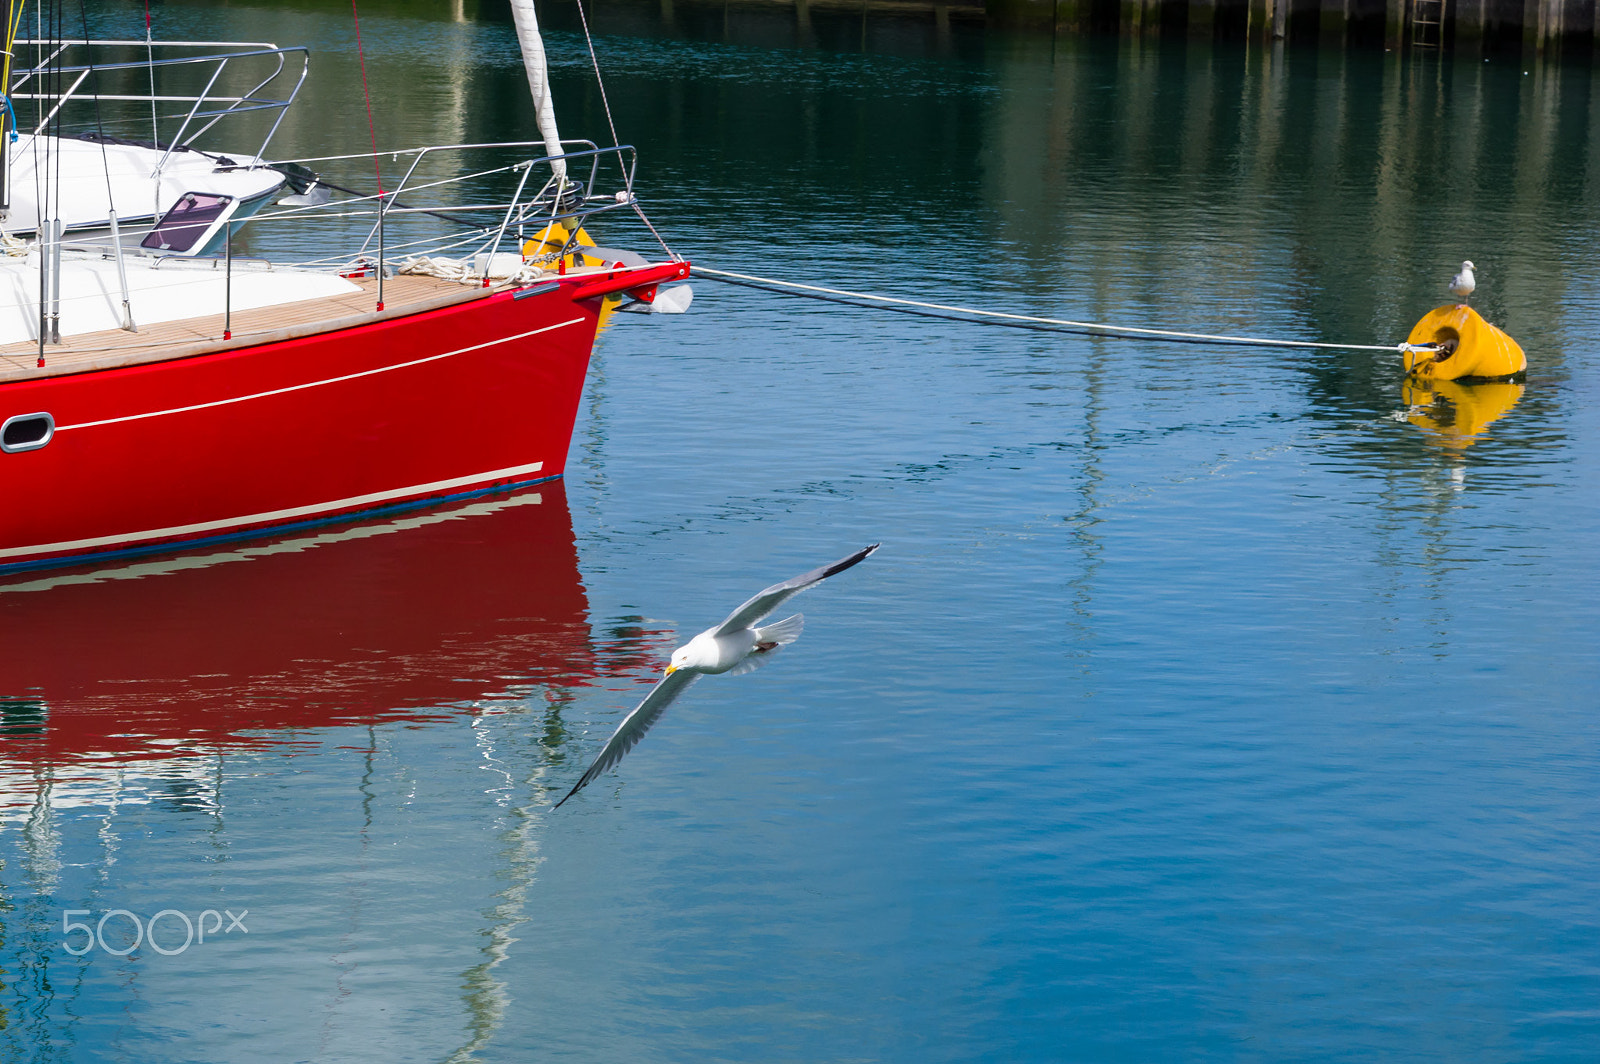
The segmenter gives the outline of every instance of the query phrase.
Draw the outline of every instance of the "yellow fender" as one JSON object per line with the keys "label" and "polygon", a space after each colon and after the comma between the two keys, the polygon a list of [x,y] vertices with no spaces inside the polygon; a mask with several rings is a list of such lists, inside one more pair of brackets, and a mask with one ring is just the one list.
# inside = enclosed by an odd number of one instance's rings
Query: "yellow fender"
{"label": "yellow fender", "polygon": [[[562,250],[571,235],[568,229],[557,221],[552,221],[522,245],[522,254],[525,260],[542,255],[554,255]],[[602,265],[599,258],[584,254],[576,249],[562,260],[566,268]],[[577,244],[581,247],[596,247],[595,243],[585,230],[581,228],[576,233]],[[556,261],[553,257],[546,265],[555,269]]]}
{"label": "yellow fender", "polygon": [[1467,306],[1446,305],[1429,312],[1413,329],[1407,339],[1408,344],[1439,344],[1440,350],[1406,351],[1404,355],[1407,373],[1418,379],[1446,381],[1464,378],[1503,379],[1525,372],[1527,363],[1526,356],[1515,340]]}
{"label": "yellow fender", "polygon": [[1524,384],[1509,381],[1466,383],[1448,380],[1425,380],[1414,378],[1402,387],[1402,400],[1410,409],[1406,420],[1431,434],[1443,446],[1458,450],[1472,445],[1484,432],[1488,425],[1505,415],[1517,404],[1524,392]]}
{"label": "yellow fender", "polygon": [[[552,220],[531,239],[524,243],[521,250],[525,261],[543,255],[555,256],[565,247],[571,234],[567,228],[558,221]],[[599,257],[584,254],[580,248],[597,246],[586,230],[580,227],[576,234],[577,248],[561,259],[559,265],[564,269],[589,266],[596,267],[603,265],[604,260]],[[598,327],[604,328],[609,322],[612,315],[622,301],[621,293],[606,296],[602,301]],[[550,269],[556,269],[559,263],[553,256],[549,262],[540,264]]]}

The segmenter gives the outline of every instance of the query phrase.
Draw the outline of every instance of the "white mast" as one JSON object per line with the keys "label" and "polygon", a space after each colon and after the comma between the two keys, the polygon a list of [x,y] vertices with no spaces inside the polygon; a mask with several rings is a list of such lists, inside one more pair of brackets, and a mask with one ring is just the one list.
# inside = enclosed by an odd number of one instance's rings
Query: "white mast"
{"label": "white mast", "polygon": [[[547,62],[538,26],[533,0],[511,0],[511,6],[522,56],[536,110],[538,126],[544,139],[547,156],[560,156],[562,152],[550,91]],[[553,159],[551,165],[560,185],[565,186],[567,169],[565,159]]]}

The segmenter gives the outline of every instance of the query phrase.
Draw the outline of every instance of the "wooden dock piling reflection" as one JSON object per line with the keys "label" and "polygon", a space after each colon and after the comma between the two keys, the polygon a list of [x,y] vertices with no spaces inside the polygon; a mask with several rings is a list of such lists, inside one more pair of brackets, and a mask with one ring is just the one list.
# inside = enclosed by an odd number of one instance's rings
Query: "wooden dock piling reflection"
{"label": "wooden dock piling reflection", "polygon": [[[865,18],[928,19],[944,35],[953,22],[1063,34],[1115,32],[1132,36],[1184,36],[1204,40],[1284,40],[1292,43],[1430,53],[1458,51],[1525,51],[1534,55],[1585,54],[1600,46],[1595,0],[642,0],[647,6],[658,7],[661,24],[670,28],[679,16],[676,8],[712,4],[756,11],[790,9],[801,44],[813,38],[812,21],[817,12],[853,12]],[[602,0],[596,14],[639,6],[640,0]],[[545,0],[557,9],[572,0]]]}

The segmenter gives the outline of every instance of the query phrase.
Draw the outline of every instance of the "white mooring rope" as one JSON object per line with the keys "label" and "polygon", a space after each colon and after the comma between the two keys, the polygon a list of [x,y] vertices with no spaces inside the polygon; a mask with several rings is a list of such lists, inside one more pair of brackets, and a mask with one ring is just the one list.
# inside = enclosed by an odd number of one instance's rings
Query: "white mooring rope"
{"label": "white mooring rope", "polygon": [[1052,330],[1115,337],[1142,338],[1174,342],[1304,349],[1368,351],[1403,353],[1410,350],[1432,350],[1434,345],[1376,345],[1346,344],[1220,335],[1102,324],[991,311],[804,284],[729,272],[695,264],[694,272],[716,280],[832,301],[862,300],[888,305],[887,309],[912,308],[904,311],[942,317],[957,314],[980,319],[998,319],[995,323],[1035,328],[1045,326]]}

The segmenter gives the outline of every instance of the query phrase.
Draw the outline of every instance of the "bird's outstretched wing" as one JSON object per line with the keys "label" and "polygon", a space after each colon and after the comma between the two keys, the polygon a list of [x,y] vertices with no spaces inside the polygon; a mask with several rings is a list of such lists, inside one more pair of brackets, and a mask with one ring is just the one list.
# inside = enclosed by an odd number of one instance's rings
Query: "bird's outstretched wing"
{"label": "bird's outstretched wing", "polygon": [[584,774],[569,792],[556,804],[557,808],[603,772],[615,765],[633,748],[673,701],[698,677],[699,673],[679,669],[664,676],[644,699],[619,725],[604,747]]}
{"label": "bird's outstretched wing", "polygon": [[747,629],[773,612],[788,599],[827,578],[854,566],[878,549],[880,544],[873,544],[843,559],[771,586],[760,592],[735,610],[712,634],[718,636]]}

